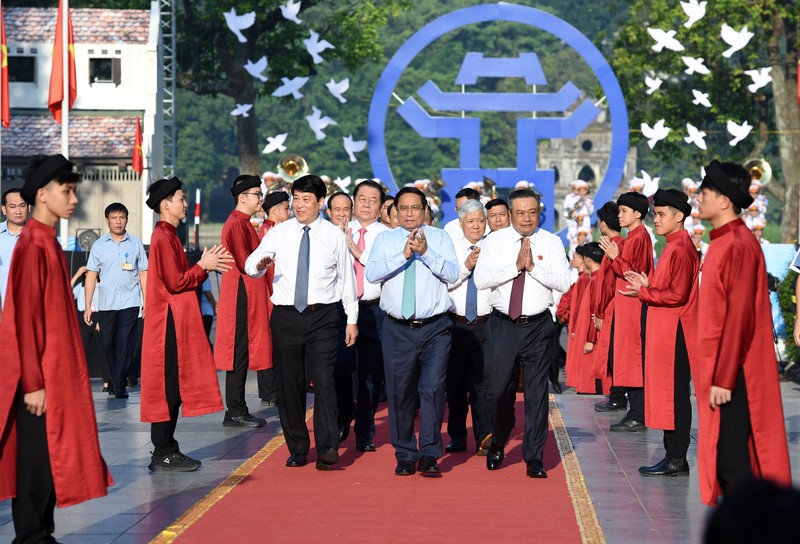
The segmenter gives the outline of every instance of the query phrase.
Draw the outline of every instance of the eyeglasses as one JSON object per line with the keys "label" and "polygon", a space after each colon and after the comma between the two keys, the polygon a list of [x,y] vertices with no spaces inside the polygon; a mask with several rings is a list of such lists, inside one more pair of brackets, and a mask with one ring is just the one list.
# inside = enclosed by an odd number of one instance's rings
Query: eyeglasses
{"label": "eyeglasses", "polygon": [[260,192],[244,192],[240,194],[251,195],[257,196],[259,200],[263,200],[263,194]]}
{"label": "eyeglasses", "polygon": [[401,213],[406,213],[411,210],[415,214],[420,212],[424,208],[420,205],[415,205],[407,206],[409,205],[405,205],[401,206],[397,206],[398,211]]}

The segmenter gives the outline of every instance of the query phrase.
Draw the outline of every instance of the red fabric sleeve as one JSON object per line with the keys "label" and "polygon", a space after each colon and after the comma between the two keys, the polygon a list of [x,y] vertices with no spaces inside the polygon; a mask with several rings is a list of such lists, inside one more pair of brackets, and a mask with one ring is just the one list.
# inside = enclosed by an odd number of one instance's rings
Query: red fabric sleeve
{"label": "red fabric sleeve", "polygon": [[15,295],[15,323],[20,361],[21,383],[24,394],[44,389],[42,362],[46,341],[46,321],[48,317],[48,310],[45,304],[45,291],[49,274],[60,270],[48,270],[47,261],[44,255],[44,249],[33,244],[25,244],[16,246],[9,287],[25,285],[24,296]]}
{"label": "red fabric sleeve", "polygon": [[623,250],[619,256],[612,261],[611,265],[615,275],[624,280],[624,273],[628,271],[651,273],[652,267],[652,245],[650,242],[649,236],[645,230],[645,236],[637,235],[626,239]]}
{"label": "red fabric sleeve", "polygon": [[[207,274],[198,263],[184,271],[182,263],[175,252],[173,245],[168,242],[163,244],[155,244],[151,249],[151,254],[155,253],[155,259],[151,256],[151,260],[155,260],[159,264],[159,275],[167,291],[172,294],[176,294],[194,290],[204,282],[207,277]],[[183,251],[179,247],[178,251]]]}
{"label": "red fabric sleeve", "polygon": [[557,307],[556,315],[559,320],[563,323],[569,323],[571,301],[574,291],[576,284],[573,284],[567,292],[563,294],[561,298]]}
{"label": "red fabric sleeve", "polygon": [[760,282],[766,285],[766,277],[759,277],[758,262],[746,251],[738,251],[735,247],[719,275],[722,281],[712,283],[716,289],[715,300],[726,301],[717,314],[723,325],[719,342],[712,385],[734,391],[739,371],[744,362],[746,354],[755,333],[755,313],[751,296],[754,288]]}
{"label": "red fabric sleeve", "polygon": [[685,305],[688,301],[690,296],[694,279],[694,264],[690,260],[693,256],[680,252],[675,252],[667,264],[659,260],[659,266],[669,266],[666,276],[669,283],[664,286],[652,286],[648,288],[643,287],[639,293],[639,299],[649,305],[663,307],[677,307]]}
{"label": "red fabric sleeve", "polygon": [[[244,268],[245,263],[247,259],[253,251],[247,242],[250,234],[242,229],[243,223],[239,220],[230,225],[222,242],[226,249],[232,254],[234,261],[236,267],[242,275],[246,275]],[[246,227],[253,230],[253,227],[248,223]]]}

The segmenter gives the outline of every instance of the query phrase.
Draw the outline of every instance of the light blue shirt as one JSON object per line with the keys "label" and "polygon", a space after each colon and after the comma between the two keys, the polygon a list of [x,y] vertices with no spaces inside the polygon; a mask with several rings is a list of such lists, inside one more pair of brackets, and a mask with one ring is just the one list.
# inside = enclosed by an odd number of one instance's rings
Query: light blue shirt
{"label": "light blue shirt", "polygon": [[[448,290],[448,284],[457,282],[459,275],[459,265],[452,240],[443,230],[425,225],[422,229],[427,240],[428,248],[422,256],[414,252],[412,258],[416,260],[415,271],[415,310],[414,319],[425,319],[448,311],[451,305]],[[411,264],[411,259],[406,259],[402,253],[410,232],[401,227],[381,232],[378,236],[372,248],[365,270],[365,276],[368,282],[381,283],[381,298],[380,307],[388,314],[398,319],[404,319],[401,312],[405,269]]]}
{"label": "light blue shirt", "polygon": [[214,316],[214,311],[213,307],[206,297],[205,292],[212,292],[212,286],[211,281],[209,275],[203,283],[201,289],[202,293],[200,299],[201,314],[204,316]]}
{"label": "light blue shirt", "polygon": [[0,224],[0,300],[4,306],[6,298],[6,289],[9,276],[11,260],[14,248],[19,238],[19,234],[13,234],[8,230],[7,221],[5,221]]}
{"label": "light blue shirt", "polygon": [[87,264],[87,270],[99,273],[100,282],[96,286],[95,290],[98,295],[98,311],[113,311],[142,306],[142,300],[139,273],[148,269],[148,261],[142,242],[137,238],[127,233],[119,243],[115,242],[109,233],[101,237],[93,244]]}
{"label": "light blue shirt", "polygon": [[[82,313],[85,311],[85,286],[81,282],[77,282],[73,288],[73,294],[77,304],[77,310]],[[93,295],[92,304],[95,308],[97,304],[98,290],[96,289]],[[83,318],[81,316],[81,323]]]}

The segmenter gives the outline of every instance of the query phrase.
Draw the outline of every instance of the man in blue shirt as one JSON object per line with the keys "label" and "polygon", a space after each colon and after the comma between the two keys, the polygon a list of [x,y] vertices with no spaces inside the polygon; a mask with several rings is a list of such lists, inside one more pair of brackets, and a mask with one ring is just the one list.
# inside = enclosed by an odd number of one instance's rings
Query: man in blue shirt
{"label": "man in blue shirt", "polygon": [[[88,261],[85,285],[86,308],[83,318],[88,325],[93,326],[91,303],[96,287],[99,291],[96,317],[100,325],[101,348],[106,358],[106,372],[110,381],[108,385],[109,393],[121,399],[128,398],[127,380],[135,349],[136,327],[140,308],[144,316],[143,300],[148,262],[141,240],[127,233],[128,210],[122,203],[111,203],[105,210],[106,222],[109,228],[109,233],[101,237],[93,244]],[[97,286],[98,274],[101,279]]]}
{"label": "man in blue shirt", "polygon": [[22,199],[19,188],[12,188],[2,193],[2,213],[6,220],[0,224],[0,312],[6,299],[6,288],[8,280],[12,254],[17,241],[29,214],[29,205]]}
{"label": "man in blue shirt", "polygon": [[[419,460],[419,472],[426,476],[440,476],[437,460],[443,453],[441,430],[445,405],[445,375],[450,348],[452,323],[446,316],[451,303],[447,284],[456,282],[459,275],[459,266],[452,241],[443,230],[423,225],[427,204],[425,194],[413,187],[405,187],[398,192],[395,202],[398,212],[399,228],[380,233],[375,241],[365,269],[365,277],[369,283],[381,283],[380,308],[387,313],[382,330],[382,344],[389,409],[390,436],[398,464],[394,473],[402,476],[414,474]],[[419,394],[420,418],[419,443],[415,437],[414,426],[417,394]]]}

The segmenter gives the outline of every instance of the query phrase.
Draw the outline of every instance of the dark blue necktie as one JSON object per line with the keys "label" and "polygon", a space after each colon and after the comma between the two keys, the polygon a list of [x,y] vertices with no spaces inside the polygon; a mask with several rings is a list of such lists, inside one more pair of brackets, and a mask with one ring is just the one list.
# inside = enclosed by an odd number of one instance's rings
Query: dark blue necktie
{"label": "dark blue necktie", "polygon": [[303,312],[308,305],[308,290],[309,268],[310,249],[309,230],[309,226],[304,226],[298,257],[295,290],[294,306],[298,312]]}
{"label": "dark blue necktie", "polygon": [[[470,273],[467,280],[466,306],[465,315],[466,319],[470,322],[474,321],[477,317],[477,289],[474,280],[474,268]],[[474,250],[475,246],[470,246],[470,251]]]}

